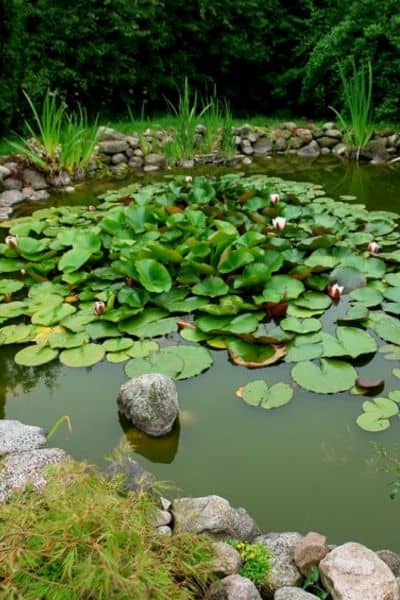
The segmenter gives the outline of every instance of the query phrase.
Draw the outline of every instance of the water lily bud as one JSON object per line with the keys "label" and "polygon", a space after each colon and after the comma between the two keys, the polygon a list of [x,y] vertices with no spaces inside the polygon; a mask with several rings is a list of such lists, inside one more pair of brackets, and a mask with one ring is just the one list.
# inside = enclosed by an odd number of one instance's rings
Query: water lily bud
{"label": "water lily bud", "polygon": [[192,183],[193,179],[192,176],[188,175],[189,176],[186,176],[184,180],[186,184]]}
{"label": "water lily bud", "polygon": [[97,316],[98,316],[102,315],[105,311],[106,306],[104,302],[102,301],[96,301],[94,304],[94,311]]}
{"label": "water lily bud", "polygon": [[272,220],[272,224],[275,230],[279,231],[283,231],[285,229],[286,223],[286,219],[283,217],[277,217]]}
{"label": "water lily bud", "polygon": [[378,243],[374,241],[373,241],[368,244],[368,251],[373,254],[375,254],[379,253],[380,249],[380,247]]}
{"label": "water lily bud", "polygon": [[271,204],[275,205],[279,204],[280,199],[280,195],[277,193],[271,193],[270,196],[270,200]]}
{"label": "water lily bud", "polygon": [[8,235],[5,239],[5,244],[6,244],[8,248],[13,249],[17,248],[18,245],[18,241],[16,236]]}
{"label": "water lily bud", "polygon": [[344,287],[339,285],[336,283],[328,287],[328,294],[331,298],[335,299],[339,299],[343,293],[344,289]]}
{"label": "water lily bud", "polygon": [[88,208],[89,211],[92,212],[96,211],[96,206],[92,205],[89,205]]}

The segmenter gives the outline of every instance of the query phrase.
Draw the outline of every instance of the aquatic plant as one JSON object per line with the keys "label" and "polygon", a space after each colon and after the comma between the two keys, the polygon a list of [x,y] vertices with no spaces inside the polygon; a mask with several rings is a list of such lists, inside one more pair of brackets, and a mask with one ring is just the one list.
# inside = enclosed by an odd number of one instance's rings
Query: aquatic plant
{"label": "aquatic plant", "polygon": [[86,110],[79,106],[78,112],[71,115],[66,115],[61,132],[59,166],[69,172],[72,172],[77,169],[86,169],[90,162],[93,158],[98,136],[98,128],[97,117],[93,122],[89,123]]}
{"label": "aquatic plant", "polygon": [[261,586],[267,582],[270,575],[271,567],[271,559],[273,555],[264,544],[243,542],[233,539],[231,539],[227,542],[238,551],[242,560],[242,565],[240,571],[240,575],[249,579],[256,585]]}
{"label": "aquatic plant", "polygon": [[[124,363],[128,377],[158,371],[180,380],[195,376],[209,368],[214,360],[208,348],[226,351],[232,363],[252,368],[265,367],[283,361],[292,364],[291,377],[303,389],[323,395],[347,391],[363,394],[371,388],[358,377],[357,360],[375,355],[379,338],[387,344],[382,349],[386,358],[400,357],[400,276],[398,272],[399,215],[386,211],[367,212],[363,206],[332,201],[319,186],[266,177],[232,174],[210,179],[202,177],[175,177],[150,185],[133,184],[118,191],[108,192],[95,207],[50,207],[0,225],[5,231],[5,242],[0,245],[0,344],[23,344],[14,359],[19,365],[38,366],[56,360],[69,367],[89,367],[104,359]],[[294,391],[287,384],[271,384],[260,378],[241,389],[241,398],[250,405],[271,409],[290,400]],[[366,405],[357,423],[366,430],[382,430],[388,426],[387,402]],[[337,320],[333,331],[326,331],[321,317],[334,306]],[[397,394],[391,393],[390,412],[398,411]],[[371,241],[380,245],[380,254],[370,253]],[[168,346],[156,339],[173,335]],[[284,228],[273,226],[284,221]],[[279,203],[273,201],[278,193]]]}
{"label": "aquatic plant", "polygon": [[213,556],[210,541],[204,536],[185,534],[170,536],[160,535],[153,527],[156,503],[154,498],[142,492],[128,492],[121,477],[108,480],[92,467],[68,461],[50,474],[48,484],[40,494],[29,489],[14,496],[2,506],[0,518],[0,576],[2,597],[35,600],[39,598],[77,600],[81,598],[129,598],[185,599],[196,598],[211,577]]}
{"label": "aquatic plant", "polygon": [[356,150],[356,156],[358,160],[361,149],[365,147],[369,140],[373,132],[372,111],[372,87],[373,79],[371,63],[368,62],[366,73],[365,67],[361,67],[357,68],[353,59],[353,73],[351,77],[347,78],[341,65],[338,65],[339,72],[342,83],[346,114],[331,107],[339,119],[343,130],[346,143]]}

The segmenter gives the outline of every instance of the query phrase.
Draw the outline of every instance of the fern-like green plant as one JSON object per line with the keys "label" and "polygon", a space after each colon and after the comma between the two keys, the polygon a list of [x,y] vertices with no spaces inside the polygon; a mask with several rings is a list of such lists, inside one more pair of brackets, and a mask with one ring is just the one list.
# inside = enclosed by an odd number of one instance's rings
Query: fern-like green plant
{"label": "fern-like green plant", "polygon": [[340,77],[342,82],[345,105],[344,112],[339,112],[335,108],[329,107],[334,111],[338,118],[343,129],[346,143],[356,150],[356,157],[358,161],[361,148],[365,147],[371,137],[373,131],[372,110],[372,91],[373,77],[371,63],[368,62],[367,68],[363,67],[357,68],[354,59],[352,63],[353,69],[352,77],[347,78],[343,68],[340,64],[338,65]]}

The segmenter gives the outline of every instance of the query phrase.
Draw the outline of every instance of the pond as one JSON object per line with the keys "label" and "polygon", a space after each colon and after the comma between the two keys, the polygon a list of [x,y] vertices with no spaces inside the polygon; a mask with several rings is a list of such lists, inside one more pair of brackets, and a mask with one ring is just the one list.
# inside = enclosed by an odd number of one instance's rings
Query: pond
{"label": "pond", "polygon": [[[290,381],[290,365],[283,363],[256,370],[230,364],[226,352],[213,351],[214,365],[198,377],[177,383],[181,409],[180,421],[169,436],[154,440],[129,427],[118,416],[115,399],[120,386],[126,379],[122,365],[103,362],[86,369],[68,369],[57,362],[31,369],[16,365],[12,359],[16,349],[3,346],[0,350],[0,418],[9,418],[50,428],[63,415],[68,415],[72,423],[71,435],[61,428],[50,442],[65,449],[76,458],[104,465],[104,459],[124,437],[129,441],[141,463],[161,480],[173,482],[180,493],[193,496],[215,494],[227,497],[233,505],[246,507],[265,531],[316,530],[327,535],[331,544],[354,540],[376,549],[387,547],[400,552],[400,545],[396,526],[400,504],[389,499],[388,475],[380,470],[374,443],[393,451],[397,450],[399,427],[398,417],[392,418],[392,427],[382,433],[367,433],[355,425],[364,398],[347,393],[320,395],[297,387],[293,401],[277,410],[265,411],[247,405],[235,395],[236,389],[252,380],[265,378],[270,384],[280,381]],[[337,160],[323,159],[313,162],[275,158],[252,166],[250,172],[322,184],[331,197],[355,196],[370,209],[389,210],[400,213],[400,169],[365,165],[348,165]],[[371,379],[385,378],[385,393],[400,386],[390,371],[398,362],[388,363],[379,352],[371,359],[356,359],[359,373]],[[93,191],[111,187],[108,181],[94,186],[85,185],[72,196],[55,198],[61,204],[93,204]],[[322,321],[328,329],[347,302],[346,297],[323,315]],[[27,214],[31,207],[20,207],[20,214]],[[117,187],[128,183],[124,181],[113,185]]]}

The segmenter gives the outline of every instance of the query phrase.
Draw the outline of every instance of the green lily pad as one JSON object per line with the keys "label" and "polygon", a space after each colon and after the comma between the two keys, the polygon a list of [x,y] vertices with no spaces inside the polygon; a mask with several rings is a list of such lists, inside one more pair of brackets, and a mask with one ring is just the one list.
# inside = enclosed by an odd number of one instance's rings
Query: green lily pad
{"label": "green lily pad", "polygon": [[3,327],[0,330],[0,344],[12,344],[25,343],[34,340],[37,333],[37,328],[32,325],[28,325],[21,323],[17,324]]}
{"label": "green lily pad", "polygon": [[182,345],[178,346],[168,346],[162,350],[166,353],[171,353],[175,356],[177,356],[183,360],[183,367],[181,371],[177,376],[177,380],[185,379],[196,376],[209,368],[213,363],[213,359],[209,351],[200,346],[195,346]]}
{"label": "green lily pad", "polygon": [[120,332],[117,326],[111,323],[104,321],[97,320],[97,321],[89,323],[86,327],[86,331],[91,339],[95,340],[103,338],[117,338],[120,336]]}
{"label": "green lily pad", "polygon": [[76,312],[76,308],[72,305],[63,303],[53,307],[44,308],[33,314],[32,319],[32,323],[38,325],[48,326],[52,326],[58,324],[69,316]]}
{"label": "green lily pad", "polygon": [[161,347],[155,341],[151,340],[139,340],[141,341],[136,341],[132,343],[131,347],[126,350],[130,357],[135,358],[141,358],[146,357],[159,351]]}
{"label": "green lily pad", "polygon": [[140,282],[146,290],[157,293],[168,292],[172,286],[172,280],[167,268],[159,262],[153,259],[143,259],[135,262],[135,267],[138,273],[138,278]]}
{"label": "green lily pad", "polygon": [[331,304],[331,298],[325,294],[320,293],[316,292],[307,291],[295,301],[295,305],[299,307],[311,310],[326,310]]}
{"label": "green lily pad", "polygon": [[262,293],[262,296],[258,297],[258,302],[271,302],[278,303],[283,300],[298,298],[304,291],[304,284],[300,281],[286,275],[275,275],[267,282]]}
{"label": "green lily pad", "polygon": [[89,343],[76,348],[65,349],[60,355],[60,362],[66,366],[75,368],[92,366],[100,361],[104,358],[105,352],[102,346],[97,344]]}
{"label": "green lily pad", "polygon": [[133,347],[133,342],[130,338],[118,337],[120,338],[109,339],[105,341],[102,345],[105,351],[112,353],[125,351]]}
{"label": "green lily pad", "polygon": [[353,366],[346,362],[340,360],[327,358],[322,358],[319,365],[309,361],[298,362],[292,369],[292,379],[299,385],[305,389],[316,393],[325,394],[331,394],[345,391],[353,387],[357,378],[357,373]]}
{"label": "green lily pad", "polygon": [[392,317],[385,315],[375,322],[374,327],[377,334],[385,341],[400,345],[400,322]]}
{"label": "green lily pad", "polygon": [[351,292],[350,297],[354,300],[363,305],[367,307],[375,307],[382,303],[383,297],[380,291],[369,287],[364,288],[358,289]]}
{"label": "green lily pad", "polygon": [[15,355],[14,359],[17,364],[29,367],[34,367],[42,365],[52,361],[58,356],[58,350],[53,349],[46,346],[36,344],[25,347],[21,350]]}
{"label": "green lily pad", "polygon": [[194,294],[215,298],[214,297],[222,296],[228,293],[229,289],[228,285],[224,281],[224,280],[218,277],[209,277],[197,284],[191,289]]}
{"label": "green lily pad", "polygon": [[73,348],[78,347],[89,342],[89,336],[86,332],[75,333],[67,332],[54,333],[49,336],[48,341],[51,348],[60,349]]}
{"label": "green lily pad", "polygon": [[282,329],[296,333],[301,334],[306,334],[316,332],[321,329],[321,323],[319,320],[312,318],[301,320],[294,317],[287,317],[281,321],[280,325]]}
{"label": "green lily pad", "polygon": [[153,373],[161,373],[175,379],[179,373],[181,373],[184,367],[184,363],[182,358],[176,354],[160,351],[150,355],[146,358],[136,358],[129,361],[125,367],[125,372],[128,377],[134,378],[144,374]]}
{"label": "green lily pad", "polygon": [[293,390],[290,385],[283,383],[278,383],[269,387],[265,381],[261,380],[256,380],[237,390],[236,394],[245,401],[249,405],[263,408],[269,410],[274,408],[278,408],[288,403],[293,398]]}
{"label": "green lily pad", "polygon": [[239,365],[253,368],[260,367],[264,367],[277,362],[284,356],[286,352],[285,348],[271,345],[259,345],[247,342],[240,339],[230,339],[227,344],[230,358],[234,363]]}
{"label": "green lily pad", "polygon": [[352,358],[356,358],[361,355],[376,352],[377,346],[375,339],[366,332],[356,327],[339,326],[336,330],[336,337],[322,331],[321,337],[323,348],[323,357],[339,357],[348,356]]}

